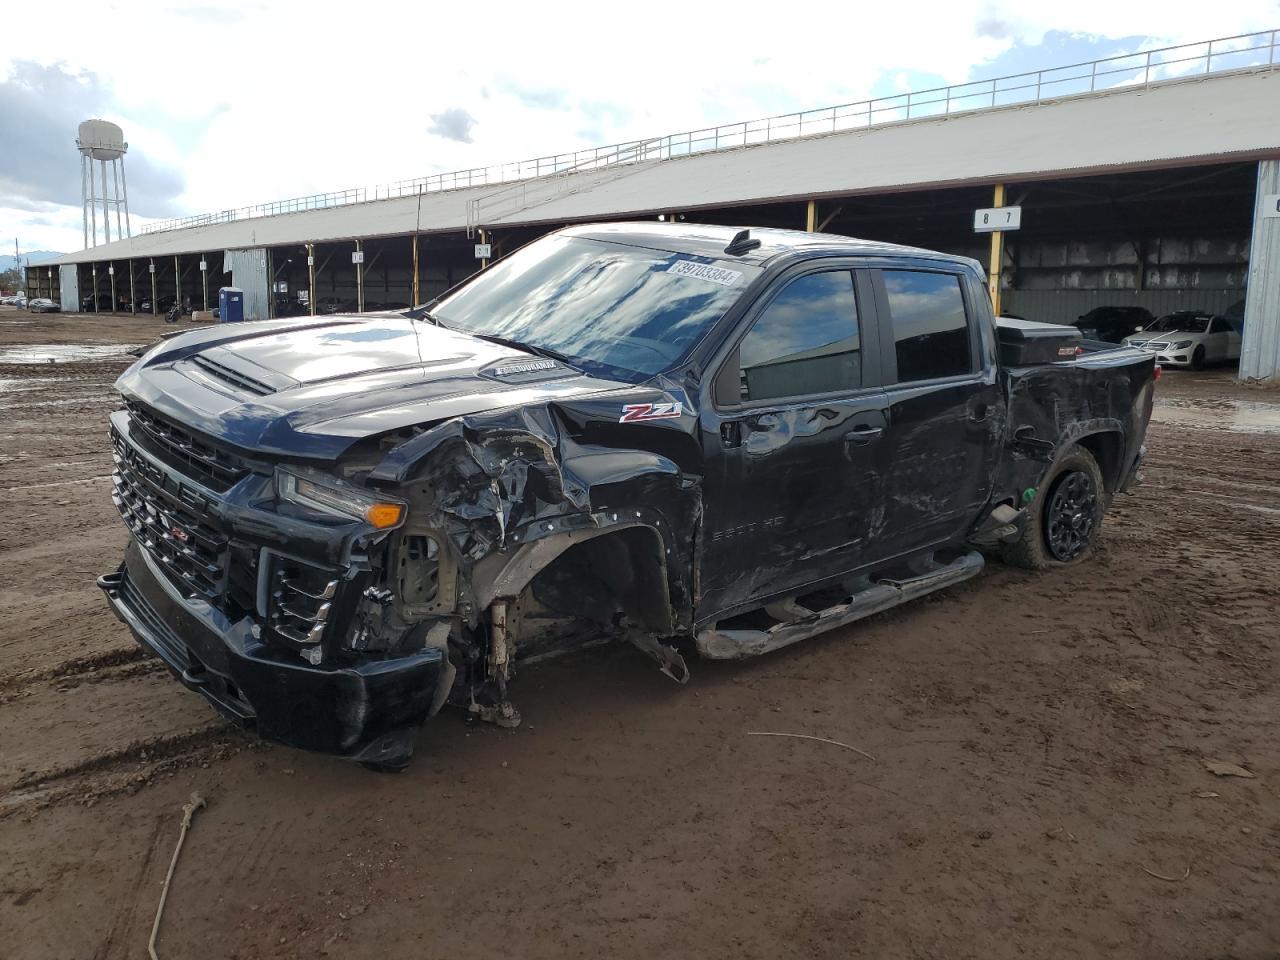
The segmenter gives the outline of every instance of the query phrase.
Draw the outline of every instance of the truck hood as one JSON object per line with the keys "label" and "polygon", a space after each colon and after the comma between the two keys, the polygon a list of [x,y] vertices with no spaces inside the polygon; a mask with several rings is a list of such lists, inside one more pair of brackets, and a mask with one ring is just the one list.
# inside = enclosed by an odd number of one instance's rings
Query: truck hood
{"label": "truck hood", "polygon": [[627,384],[586,375],[572,367],[420,321],[387,315],[356,317],[335,316],[212,326],[158,342],[118,379],[116,387],[127,400],[139,402],[206,435],[250,452],[309,459],[334,459],[360,438],[502,407],[580,398],[610,391],[635,389]]}

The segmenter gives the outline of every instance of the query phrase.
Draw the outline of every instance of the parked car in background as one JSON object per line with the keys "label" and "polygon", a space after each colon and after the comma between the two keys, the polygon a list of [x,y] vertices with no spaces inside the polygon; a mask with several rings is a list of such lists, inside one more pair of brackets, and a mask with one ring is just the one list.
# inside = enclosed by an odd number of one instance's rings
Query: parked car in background
{"label": "parked car in background", "polygon": [[45,298],[36,298],[28,301],[26,307],[30,313],[45,313],[60,312],[60,305],[55,301]]}
{"label": "parked car in background", "polygon": [[1225,317],[1199,311],[1181,311],[1161,317],[1124,339],[1122,343],[1156,354],[1159,364],[1200,369],[1208,363],[1239,361],[1242,337]]}
{"label": "parked car in background", "polygon": [[[110,293],[101,293],[97,295],[96,312],[111,312],[113,308]],[[80,312],[95,312],[95,302],[94,295],[91,293],[81,295],[80,306]]]}
{"label": "parked car in background", "polygon": [[1153,316],[1147,308],[1132,306],[1099,306],[1078,317],[1074,324],[1086,338],[1109,342],[1120,343],[1137,329],[1151,323]]}

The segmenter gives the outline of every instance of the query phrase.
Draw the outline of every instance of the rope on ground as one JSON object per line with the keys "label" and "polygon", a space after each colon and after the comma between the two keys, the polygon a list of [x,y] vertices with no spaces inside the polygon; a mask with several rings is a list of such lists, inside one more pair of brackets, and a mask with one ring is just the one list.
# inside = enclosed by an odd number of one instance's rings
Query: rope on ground
{"label": "rope on ground", "polygon": [[867,752],[849,744],[834,740],[809,735],[781,732],[748,732],[747,736],[765,736],[784,737],[809,740],[839,746],[854,752],[872,761],[876,761],[876,757]]}
{"label": "rope on ground", "polygon": [[188,803],[184,804],[180,833],[162,889],[148,944],[148,953],[150,960],[158,960],[155,947],[162,916],[170,886],[184,841],[193,819],[195,811],[205,806],[205,800],[199,792],[193,792]]}
{"label": "rope on ground", "polygon": [[1189,864],[1181,877],[1169,876],[1153,871],[1144,866],[1143,868],[1144,872],[1153,877],[1160,880],[1170,882],[1180,882],[1185,881],[1189,876],[1191,867]]}

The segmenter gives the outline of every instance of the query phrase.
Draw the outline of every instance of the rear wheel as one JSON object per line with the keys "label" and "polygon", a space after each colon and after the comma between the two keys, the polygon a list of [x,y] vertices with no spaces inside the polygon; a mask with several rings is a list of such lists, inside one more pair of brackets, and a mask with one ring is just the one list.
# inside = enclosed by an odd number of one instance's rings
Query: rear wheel
{"label": "rear wheel", "polygon": [[1056,463],[1049,476],[1030,504],[1022,532],[1018,540],[1004,548],[1003,557],[1010,564],[1030,569],[1043,569],[1077,563],[1089,556],[1100,533],[1105,501],[1105,491],[1101,472],[1093,456],[1082,447],[1074,447]]}
{"label": "rear wheel", "polygon": [[1204,347],[1202,345],[1196,347],[1192,355],[1191,364],[1192,369],[1197,370],[1204,369],[1206,356]]}

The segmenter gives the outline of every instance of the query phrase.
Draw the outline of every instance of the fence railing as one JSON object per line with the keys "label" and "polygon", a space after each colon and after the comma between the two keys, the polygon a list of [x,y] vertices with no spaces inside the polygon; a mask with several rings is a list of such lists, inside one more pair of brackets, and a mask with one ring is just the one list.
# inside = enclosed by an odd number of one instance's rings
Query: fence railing
{"label": "fence railing", "polygon": [[909,120],[1018,105],[1029,105],[1052,99],[1228,72],[1280,66],[1279,29],[1153,49],[1058,67],[928,89],[810,110],[491,166],[441,173],[367,188],[361,187],[150,223],[142,231],[149,233],[423,194],[515,183],[607,166],[682,157],[697,153],[730,149]]}

